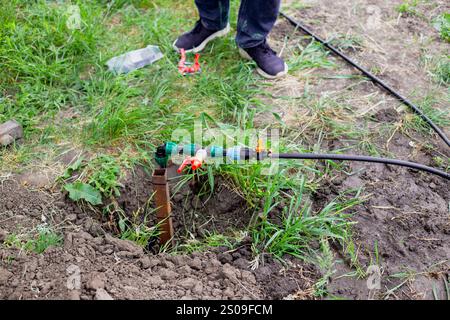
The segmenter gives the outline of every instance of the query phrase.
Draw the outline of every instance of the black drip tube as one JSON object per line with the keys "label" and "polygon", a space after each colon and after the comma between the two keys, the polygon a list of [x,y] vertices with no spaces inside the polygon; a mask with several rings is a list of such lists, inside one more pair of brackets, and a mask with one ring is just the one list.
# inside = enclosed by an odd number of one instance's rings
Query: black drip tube
{"label": "black drip tube", "polygon": [[327,160],[350,161],[368,162],[377,163],[407,167],[413,169],[424,171],[433,174],[437,175],[446,179],[450,180],[450,174],[440,170],[427,166],[418,163],[401,160],[384,158],[364,156],[352,155],[330,154],[323,154],[301,153],[281,153],[279,154],[269,154],[269,158],[282,159],[300,159]]}

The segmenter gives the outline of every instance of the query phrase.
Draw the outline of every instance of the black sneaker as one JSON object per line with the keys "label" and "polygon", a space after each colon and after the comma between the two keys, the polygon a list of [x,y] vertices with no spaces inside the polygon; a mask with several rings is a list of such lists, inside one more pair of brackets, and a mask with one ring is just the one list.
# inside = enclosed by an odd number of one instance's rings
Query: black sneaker
{"label": "black sneaker", "polygon": [[271,49],[266,41],[258,46],[244,49],[239,47],[239,53],[243,58],[255,61],[257,65],[257,72],[264,77],[268,79],[273,79],[281,77],[287,74],[288,70],[288,67],[284,60],[276,55],[276,52]]}
{"label": "black sneaker", "polygon": [[190,31],[183,34],[173,43],[173,47],[178,53],[183,47],[186,52],[191,52],[196,53],[202,51],[209,42],[214,39],[226,35],[230,30],[230,25],[228,24],[224,29],[220,30],[210,30],[205,28],[199,19],[196,24],[194,28]]}

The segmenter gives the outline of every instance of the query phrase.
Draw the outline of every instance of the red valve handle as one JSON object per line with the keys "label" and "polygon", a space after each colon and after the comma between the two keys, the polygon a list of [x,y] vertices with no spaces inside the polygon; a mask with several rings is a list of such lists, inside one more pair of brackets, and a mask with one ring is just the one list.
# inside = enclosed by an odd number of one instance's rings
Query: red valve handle
{"label": "red valve handle", "polygon": [[202,165],[202,161],[196,157],[187,157],[182,163],[178,169],[177,170],[178,173],[182,173],[183,169],[187,166],[190,165],[192,170],[196,170],[200,168]]}
{"label": "red valve handle", "polygon": [[177,170],[178,173],[181,173],[186,166],[191,164],[191,157],[188,157],[185,159],[184,160],[180,166]]}

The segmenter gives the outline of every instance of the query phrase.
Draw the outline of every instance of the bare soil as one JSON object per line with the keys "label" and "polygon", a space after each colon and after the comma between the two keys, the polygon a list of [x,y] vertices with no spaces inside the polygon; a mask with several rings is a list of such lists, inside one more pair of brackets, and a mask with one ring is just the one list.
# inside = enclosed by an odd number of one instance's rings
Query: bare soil
{"label": "bare soil", "polygon": [[[45,221],[54,226],[64,237],[63,246],[51,247],[41,254],[25,251],[9,246],[0,245],[0,299],[80,299],[84,300],[97,299],[275,299],[292,298],[295,294],[307,298],[313,298],[313,286],[320,274],[314,267],[288,260],[286,266],[269,259],[255,271],[249,267],[252,258],[249,239],[244,239],[235,250],[230,250],[226,247],[220,247],[205,253],[198,252],[188,255],[154,254],[127,240],[122,240],[112,236],[109,221],[83,209],[68,201],[62,193],[43,189],[31,190],[20,185],[12,178],[2,182],[0,190],[0,242],[4,241],[9,234],[14,233],[22,234],[34,229]],[[135,194],[144,194],[146,188],[151,186],[140,183],[141,187],[123,194],[122,204],[129,208],[140,199]],[[176,210],[174,210],[175,220],[179,218]]]}
{"label": "bare soil", "polygon": [[[382,272],[381,290],[368,290],[365,279],[353,275],[355,264],[347,257],[348,249],[335,246],[335,263],[329,286],[330,294],[355,299],[379,298],[428,299],[447,299],[444,284],[448,280],[450,272],[450,210],[450,184],[446,180],[405,169],[377,164],[348,163],[347,174],[343,174],[322,185],[314,196],[314,207],[320,208],[346,190],[363,187],[368,200],[356,209],[357,214],[353,215],[356,248],[359,262],[364,271],[370,265],[378,265]],[[304,1],[308,6],[299,10],[288,10],[289,14],[307,26],[324,39],[330,39],[339,35],[361,36],[363,45],[357,49],[344,49],[345,53],[369,70],[377,70],[377,75],[405,95],[417,101],[430,94],[437,97],[433,107],[448,110],[448,89],[435,83],[423,62],[424,53],[438,56],[449,52],[449,44],[441,40],[430,22],[436,15],[449,10],[448,2],[434,1],[435,6],[417,6],[418,15],[400,15],[395,9],[402,1],[375,1],[359,0],[350,2],[334,1]],[[330,56],[339,67],[333,70],[319,69],[293,74],[275,84],[274,96],[300,97],[306,88],[317,96],[346,96],[342,101],[351,107],[356,125],[366,124],[373,132],[379,131],[380,125],[391,124],[401,127],[403,119],[410,116],[412,112],[370,82],[346,78],[330,79],[326,77],[340,75],[358,75],[356,71],[337,58]],[[437,166],[432,157],[439,156],[447,160],[450,155],[448,148],[437,137],[410,132],[408,137],[397,130],[390,136],[373,135],[373,141],[379,149],[393,157],[422,163],[431,166]],[[302,32],[295,32],[288,22],[280,19],[271,35],[272,43],[280,49],[287,48],[300,42],[304,45],[309,41],[301,40]],[[295,101],[294,104],[278,105],[277,110],[289,126],[301,126],[309,110]],[[346,141],[327,140],[322,143],[323,151],[329,151],[350,145]],[[304,144],[314,142],[305,129]],[[292,53],[285,49],[284,55],[288,60]],[[268,120],[268,116],[259,119],[263,124]],[[428,142],[434,148],[424,148]],[[450,128],[443,128],[448,134]],[[356,153],[357,149],[347,152]]]}
{"label": "bare soil", "polygon": [[[154,254],[152,248],[142,248],[129,241],[117,239],[111,218],[72,203],[53,184],[55,177],[44,172],[25,172],[20,175],[0,176],[0,299],[295,299],[313,299],[314,284],[324,275],[324,271],[290,258],[285,266],[269,258],[256,271],[250,268],[252,258],[249,239],[243,239],[233,251],[221,246],[209,252],[184,255]],[[358,207],[353,218],[358,263],[349,260],[348,249],[333,243],[334,264],[327,288],[332,296],[360,299],[374,298],[405,299],[422,299],[445,298],[444,282],[450,276],[450,186],[447,181],[418,172],[385,166],[348,163],[348,175],[342,174],[323,184],[312,197],[315,209],[320,209],[342,191],[362,187],[368,200]],[[418,99],[433,91],[438,98],[437,107],[445,108],[445,89],[435,85],[420,61],[422,49],[437,54],[448,51],[448,45],[439,40],[436,32],[425,20],[410,16],[399,17],[395,7],[401,1],[360,0],[351,1],[308,1],[312,7],[292,12],[295,17],[302,21],[323,37],[328,38],[334,33],[363,35],[365,45],[359,50],[346,52],[367,67],[377,67],[381,76],[404,93]],[[291,74],[284,80],[275,82],[271,92],[275,98],[266,102],[290,126],[300,126],[299,121],[307,112],[296,105],[276,98],[281,96],[300,97],[306,88],[317,95],[332,95],[350,89],[352,99],[347,101],[358,115],[367,113],[372,116],[371,128],[376,132],[383,123],[397,124],[407,113],[399,103],[369,82],[363,81],[354,86],[355,79],[329,79],[321,76],[356,74],[350,67],[333,58],[340,67],[336,70],[316,70]],[[250,219],[242,200],[220,180],[211,198],[199,197],[187,186],[172,198],[177,239],[184,239],[190,235],[201,238],[209,231],[225,232],[246,227]],[[433,156],[450,157],[448,149],[434,137],[415,134],[408,136],[396,131],[392,137],[378,136],[375,142],[380,148],[401,158],[433,165]],[[49,248],[41,255],[2,245],[8,234],[29,232],[43,223],[51,224],[64,236],[63,246]],[[152,191],[150,174],[139,167],[125,178],[125,187],[116,203],[130,216],[139,209],[145,208]],[[364,270],[373,263],[382,269],[382,290],[369,291],[365,278],[354,274],[356,264]],[[288,46],[299,41],[288,23],[280,19],[271,36],[271,41],[280,50],[287,35]],[[449,8],[444,1],[435,1],[439,7],[430,10],[418,9],[427,18]],[[345,141],[325,140],[322,147],[331,150],[346,145]],[[268,115],[256,120],[263,124],[274,120]],[[428,140],[433,144],[433,149],[423,147]],[[409,273],[408,277],[398,277],[400,272]]]}

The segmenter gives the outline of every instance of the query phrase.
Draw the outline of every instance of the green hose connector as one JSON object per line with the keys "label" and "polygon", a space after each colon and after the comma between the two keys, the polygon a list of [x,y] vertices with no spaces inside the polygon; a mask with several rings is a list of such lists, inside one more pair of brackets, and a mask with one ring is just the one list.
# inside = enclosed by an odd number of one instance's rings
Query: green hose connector
{"label": "green hose connector", "polygon": [[173,155],[178,153],[178,145],[172,142],[168,142],[163,145],[157,147],[157,149],[155,153],[155,160],[158,165],[162,168],[166,168],[168,164],[169,159]]}
{"label": "green hose connector", "polygon": [[167,142],[165,145],[166,154],[169,156],[177,154],[178,150],[178,145],[176,143],[172,142]]}

